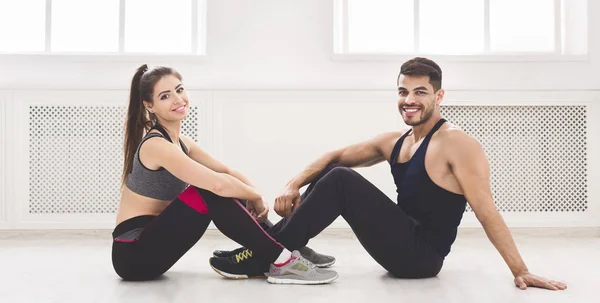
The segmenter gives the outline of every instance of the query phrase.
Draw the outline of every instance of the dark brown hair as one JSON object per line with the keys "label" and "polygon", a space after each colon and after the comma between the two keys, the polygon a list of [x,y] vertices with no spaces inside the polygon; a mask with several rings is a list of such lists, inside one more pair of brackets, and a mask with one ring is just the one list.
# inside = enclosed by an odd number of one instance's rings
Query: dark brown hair
{"label": "dark brown hair", "polygon": [[426,58],[416,57],[402,64],[400,72],[398,76],[397,85],[399,81],[400,75],[411,76],[417,75],[424,76],[429,76],[429,82],[433,87],[436,92],[441,88],[442,82],[442,71],[438,64],[431,60]]}
{"label": "dark brown hair", "polygon": [[174,69],[169,67],[159,66],[153,68],[149,70],[147,65],[145,64],[138,68],[132,79],[130,93],[129,103],[125,128],[124,145],[124,165],[122,175],[122,185],[124,185],[128,174],[130,173],[133,165],[133,158],[138,147],[145,133],[149,131],[156,121],[154,114],[149,114],[146,110],[143,101],[152,102],[153,89],[157,82],[162,78],[166,76],[172,75],[176,77],[181,81],[183,77]]}

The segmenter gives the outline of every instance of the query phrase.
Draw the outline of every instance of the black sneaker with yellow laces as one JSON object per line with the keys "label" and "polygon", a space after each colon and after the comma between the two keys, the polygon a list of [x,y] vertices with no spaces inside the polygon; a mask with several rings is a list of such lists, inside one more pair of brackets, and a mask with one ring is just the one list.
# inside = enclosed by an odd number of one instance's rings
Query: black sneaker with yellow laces
{"label": "black sneaker with yellow laces", "polygon": [[246,249],[245,247],[241,247],[234,250],[229,251],[225,250],[217,250],[213,251],[213,255],[216,257],[226,257],[224,258],[230,257],[241,252]]}
{"label": "black sneaker with yellow laces", "polygon": [[266,274],[269,272],[270,264],[264,262],[252,256],[252,251],[248,249],[244,249],[236,254],[226,257],[211,257],[208,262],[215,272],[227,278],[232,279],[262,278],[266,278]]}

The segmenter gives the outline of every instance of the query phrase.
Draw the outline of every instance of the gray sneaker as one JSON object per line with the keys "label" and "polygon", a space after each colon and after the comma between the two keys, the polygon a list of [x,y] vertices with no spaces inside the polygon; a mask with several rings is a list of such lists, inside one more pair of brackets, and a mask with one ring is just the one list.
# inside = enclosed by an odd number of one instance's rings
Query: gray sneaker
{"label": "gray sneaker", "polygon": [[330,256],[318,253],[308,247],[304,247],[299,249],[298,250],[302,256],[302,257],[306,259],[318,267],[321,268],[332,266],[336,261],[336,259],[332,256]]}
{"label": "gray sneaker", "polygon": [[290,260],[281,266],[276,266],[271,264],[267,280],[269,283],[276,284],[326,284],[331,282],[338,278],[337,272],[330,270],[324,270],[318,268],[308,260],[304,259],[298,251],[294,251]]}

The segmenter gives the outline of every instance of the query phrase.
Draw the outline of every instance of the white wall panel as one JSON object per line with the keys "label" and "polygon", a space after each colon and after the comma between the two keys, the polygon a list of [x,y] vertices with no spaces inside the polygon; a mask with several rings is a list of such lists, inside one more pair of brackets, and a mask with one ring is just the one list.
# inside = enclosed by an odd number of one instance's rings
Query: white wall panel
{"label": "white wall panel", "polygon": [[[67,228],[74,227],[108,227],[112,225],[120,193],[119,189],[122,164],[122,149],[124,120],[127,107],[127,91],[37,91],[35,92],[15,92],[16,101],[13,116],[17,122],[11,162],[15,165],[13,205],[15,220],[13,226],[20,228],[55,227]],[[196,91],[196,100],[191,111],[182,128],[182,132],[198,140],[201,144],[212,137],[204,132],[200,127],[206,124],[206,108],[211,96]]]}
{"label": "white wall panel", "polygon": [[[4,92],[0,94],[2,119],[0,134],[2,141],[2,188],[0,210],[0,228],[111,228],[114,223],[114,212],[119,194],[117,188],[120,173],[122,136],[119,132],[127,100],[127,91],[65,90]],[[594,185],[599,181],[599,163],[592,155],[598,154],[600,131],[596,119],[600,114],[597,103],[600,93],[583,91],[569,92],[504,92],[448,91],[443,110],[447,118],[480,140],[492,164],[492,186],[499,208],[510,226],[600,226],[600,197]],[[197,107],[184,131],[195,133],[201,147],[228,165],[241,171],[259,187],[271,205],[287,181],[317,157],[326,151],[370,138],[379,133],[404,127],[395,105],[396,97],[393,91],[358,90],[217,90],[213,91],[191,91],[193,105]],[[373,167],[357,170],[395,201],[395,187],[386,162]],[[479,226],[471,212],[466,212],[463,226]],[[348,226],[339,219],[332,227]],[[277,222],[278,216],[271,210],[271,219]],[[9,133],[6,125],[15,125]]]}
{"label": "white wall panel", "polygon": [[7,193],[8,189],[8,180],[9,176],[8,172],[7,149],[7,137],[8,119],[7,106],[9,103],[10,92],[6,92],[0,91],[0,228],[7,226],[7,213],[8,197]]}

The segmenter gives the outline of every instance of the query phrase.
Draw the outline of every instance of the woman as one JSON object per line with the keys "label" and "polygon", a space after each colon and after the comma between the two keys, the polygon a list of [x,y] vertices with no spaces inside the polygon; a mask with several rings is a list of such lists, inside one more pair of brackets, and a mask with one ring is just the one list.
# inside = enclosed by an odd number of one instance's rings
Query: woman
{"label": "woman", "polygon": [[[150,280],[162,275],[178,261],[201,237],[212,220],[217,228],[230,238],[247,248],[245,255],[254,255],[270,264],[268,279],[269,283],[300,284],[316,284],[329,283],[337,278],[336,272],[317,269],[296,251],[290,252],[265,233],[253,216],[260,220],[266,220],[268,209],[260,194],[245,177],[216,160],[205,152],[191,139],[180,134],[181,122],[189,112],[190,104],[180,73],[169,67],[158,67],[148,70],[147,65],[142,65],[134,75],[131,86],[124,147],[125,154],[122,181],[123,187],[117,215],[117,225],[113,233],[112,261],[116,273],[125,280]],[[247,200],[249,212],[233,197]]]}

